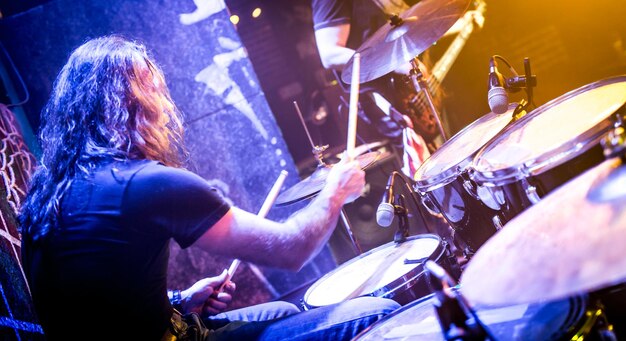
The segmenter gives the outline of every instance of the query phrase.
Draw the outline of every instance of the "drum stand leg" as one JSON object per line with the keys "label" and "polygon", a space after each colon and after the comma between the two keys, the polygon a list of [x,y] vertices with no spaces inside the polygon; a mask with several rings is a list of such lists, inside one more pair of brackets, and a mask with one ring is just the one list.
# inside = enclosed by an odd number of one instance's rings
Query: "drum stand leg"
{"label": "drum stand leg", "polygon": [[358,255],[362,254],[363,252],[360,246],[353,233],[352,234],[352,229],[348,219],[347,216],[346,212],[344,208],[342,208],[341,211],[341,217],[347,233],[350,239],[356,253]]}
{"label": "drum stand leg", "polygon": [[419,63],[416,57],[411,60],[411,64],[413,68],[411,71],[411,78],[415,87],[416,91],[422,91],[427,99],[427,102],[433,115],[434,116],[441,136],[444,142],[446,142],[447,138],[442,125],[440,116],[438,112],[433,103],[432,97],[428,86],[424,80],[423,75],[419,67]]}

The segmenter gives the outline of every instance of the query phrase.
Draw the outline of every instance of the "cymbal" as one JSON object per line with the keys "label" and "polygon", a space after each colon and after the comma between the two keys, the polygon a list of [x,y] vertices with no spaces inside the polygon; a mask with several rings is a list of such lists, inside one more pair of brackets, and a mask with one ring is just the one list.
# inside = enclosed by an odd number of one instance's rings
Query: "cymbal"
{"label": "cymbal", "polygon": [[[285,191],[278,196],[275,202],[275,206],[283,206],[291,204],[313,197],[319,193],[324,186],[329,172],[332,167],[332,165],[325,167],[318,167],[311,175]],[[364,170],[380,158],[382,152],[378,151],[374,151],[360,155],[355,158],[358,162],[362,170]]]}
{"label": "cymbal", "polygon": [[[355,51],[360,54],[359,83],[371,81],[399,68],[427,49],[445,34],[469,7],[470,0],[423,0],[399,15],[403,22],[398,27],[387,24],[380,28]],[[347,83],[351,83],[353,63],[353,56],[342,71],[342,80]]]}
{"label": "cymbal", "polygon": [[503,305],[549,301],[595,291],[626,282],[626,166],[621,164],[619,159],[609,159],[564,184],[513,219],[483,245],[470,260],[461,277],[462,291],[471,303]]}

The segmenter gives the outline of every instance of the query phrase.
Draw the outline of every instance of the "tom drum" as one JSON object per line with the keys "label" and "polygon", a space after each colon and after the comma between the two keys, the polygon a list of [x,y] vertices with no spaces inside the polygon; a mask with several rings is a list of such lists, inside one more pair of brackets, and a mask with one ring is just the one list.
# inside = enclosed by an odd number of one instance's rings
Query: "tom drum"
{"label": "tom drum", "polygon": [[503,217],[503,222],[507,222],[559,186],[604,160],[603,150],[600,141],[624,120],[626,97],[626,76],[620,76],[595,82],[572,91],[537,108],[506,127],[502,132],[483,147],[475,157],[469,170],[470,176],[482,189],[479,193],[483,202],[487,203]]}
{"label": "tom drum", "polygon": [[440,213],[454,230],[454,237],[456,245],[464,250],[465,254],[472,253],[501,227],[501,219],[499,211],[481,201],[476,191],[476,187],[468,175],[467,170],[477,152],[490,140],[496,136],[508,124],[512,121],[512,115],[517,104],[511,104],[506,113],[499,115],[491,112],[483,116],[460,131],[447,141],[426,160],[417,170],[414,177],[415,183],[414,188],[421,196],[425,206],[435,213]]}
{"label": "tom drum", "polygon": [[431,292],[423,264],[427,260],[432,260],[440,265],[458,279],[460,275],[459,267],[454,257],[450,255],[449,248],[438,236],[430,234],[422,234],[409,237],[405,242],[399,243],[391,242],[380,246],[344,263],[315,282],[306,292],[303,299],[304,308],[307,309],[334,304],[359,296],[369,296],[389,298],[394,300],[403,305],[429,294]]}

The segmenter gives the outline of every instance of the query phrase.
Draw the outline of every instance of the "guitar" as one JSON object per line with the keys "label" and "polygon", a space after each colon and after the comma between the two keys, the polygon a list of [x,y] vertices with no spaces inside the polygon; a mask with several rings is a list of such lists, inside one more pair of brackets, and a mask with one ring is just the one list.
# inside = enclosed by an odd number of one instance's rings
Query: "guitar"
{"label": "guitar", "polygon": [[[422,92],[416,92],[413,86],[409,87],[405,78],[404,84],[408,85],[402,88],[395,89],[403,94],[400,101],[401,111],[409,116],[413,123],[415,131],[424,137],[427,141],[435,138],[439,133],[435,118],[426,99],[426,95]],[[434,102],[435,107],[441,107],[442,90],[441,84],[453,64],[475,28],[474,18],[465,22],[456,36],[442,56],[430,70],[430,74],[426,79],[426,84]],[[482,17],[486,10],[486,4],[484,0],[477,0],[474,11]],[[482,26],[482,22],[478,22],[478,26]],[[403,82],[394,82],[399,85]]]}

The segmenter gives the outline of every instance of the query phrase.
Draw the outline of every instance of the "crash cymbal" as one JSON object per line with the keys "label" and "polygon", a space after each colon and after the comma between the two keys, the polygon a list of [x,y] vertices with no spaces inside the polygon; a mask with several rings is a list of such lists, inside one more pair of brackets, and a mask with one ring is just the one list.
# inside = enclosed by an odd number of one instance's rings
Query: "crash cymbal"
{"label": "crash cymbal", "polygon": [[[360,53],[360,68],[359,77],[360,83],[371,81],[399,68],[427,49],[445,34],[469,7],[470,0],[423,0],[399,15],[402,20],[401,24],[395,26],[387,24],[380,28],[358,48],[356,52]],[[345,83],[351,83],[353,63],[352,57],[343,70],[341,78]]]}
{"label": "crash cymbal", "polygon": [[617,159],[609,159],[566,183],[523,212],[508,223],[479,249],[469,262],[461,277],[461,284],[463,292],[470,302],[497,305],[505,305],[555,300],[579,294],[592,292],[626,282],[626,167]]}
{"label": "crash cymbal", "polygon": [[[283,206],[291,204],[313,197],[318,194],[324,186],[329,172],[333,165],[318,167],[311,175],[285,191],[278,196],[275,202],[275,206]],[[356,159],[359,163],[360,167],[364,170],[378,160],[383,153],[380,151],[374,151],[357,156]]]}

